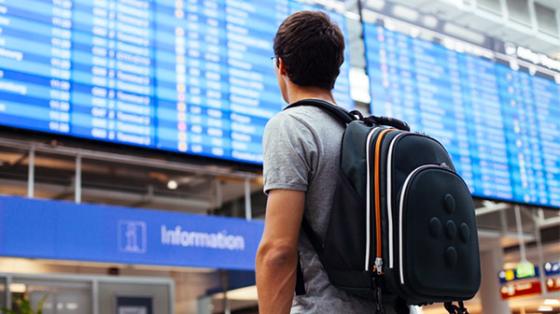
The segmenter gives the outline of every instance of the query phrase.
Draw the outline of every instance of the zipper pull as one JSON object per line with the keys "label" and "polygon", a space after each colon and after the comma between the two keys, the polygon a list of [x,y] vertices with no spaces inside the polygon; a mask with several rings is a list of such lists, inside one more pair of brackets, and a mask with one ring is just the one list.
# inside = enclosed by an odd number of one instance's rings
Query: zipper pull
{"label": "zipper pull", "polygon": [[376,305],[376,309],[375,314],[385,314],[384,306],[382,296],[382,290],[380,286],[379,278],[375,279],[374,280],[374,286],[375,284],[374,292],[374,296]]}
{"label": "zipper pull", "polygon": [[374,264],[374,270],[376,271],[377,275],[382,275],[383,273],[383,259],[380,257],[376,257]]}

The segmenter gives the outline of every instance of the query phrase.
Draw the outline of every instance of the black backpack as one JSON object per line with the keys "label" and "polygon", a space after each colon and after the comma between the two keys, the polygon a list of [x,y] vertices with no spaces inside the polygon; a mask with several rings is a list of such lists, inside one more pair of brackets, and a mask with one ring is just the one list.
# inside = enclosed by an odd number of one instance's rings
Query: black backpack
{"label": "black backpack", "polygon": [[[473,297],[480,286],[480,268],[477,230],[473,200],[466,184],[456,172],[452,160],[443,146],[436,140],[426,135],[409,131],[408,124],[395,119],[373,116],[364,118],[358,111],[348,112],[327,102],[316,100],[303,100],[289,105],[286,109],[304,105],[321,108],[345,126],[340,157],[339,174],[336,180],[336,190],[325,239],[318,237],[304,217],[302,227],[318,255],[331,283],[338,288],[358,296],[375,300],[378,305],[375,313],[383,313],[383,304],[393,303],[399,313],[408,313],[408,305],[424,305],[442,301],[449,313],[467,313],[462,301]],[[305,294],[302,273],[298,263],[296,294]],[[459,301],[459,306],[453,305],[453,301]]]}

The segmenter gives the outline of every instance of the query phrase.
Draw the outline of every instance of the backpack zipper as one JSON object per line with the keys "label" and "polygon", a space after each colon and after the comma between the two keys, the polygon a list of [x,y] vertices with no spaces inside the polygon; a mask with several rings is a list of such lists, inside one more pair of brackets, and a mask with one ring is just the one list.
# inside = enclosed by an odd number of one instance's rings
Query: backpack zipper
{"label": "backpack zipper", "polygon": [[392,217],[393,213],[392,188],[392,162],[394,147],[397,140],[407,133],[400,133],[393,138],[390,144],[387,161],[387,202],[388,220],[389,250],[389,268],[392,269],[394,268],[394,252],[393,243],[394,239],[393,232],[393,226]]}
{"label": "backpack zipper", "polygon": [[375,272],[379,275],[383,274],[382,240],[381,206],[380,195],[380,182],[381,184],[380,175],[380,170],[381,148],[382,142],[385,136],[389,133],[396,130],[394,129],[386,129],[381,131],[379,135],[376,140],[375,155],[375,161],[374,165],[375,169],[374,178],[376,184],[375,187],[375,211],[376,233],[376,256],[373,268]]}
{"label": "backpack zipper", "polygon": [[370,236],[371,212],[370,179],[370,157],[369,159],[370,144],[374,133],[380,127],[374,127],[368,134],[366,141],[366,234],[365,263],[365,271],[369,271],[370,246]]}
{"label": "backpack zipper", "polygon": [[453,171],[446,167],[441,166],[437,164],[426,164],[418,167],[413,170],[406,178],[402,187],[400,196],[399,205],[399,269],[400,283],[404,286],[404,278],[403,245],[403,223],[404,201],[405,197],[408,191],[408,186],[410,182],[414,175],[422,170],[429,168],[442,169],[455,173]]}
{"label": "backpack zipper", "polygon": [[[394,268],[394,236],[392,219],[393,213],[392,185],[392,166],[394,147],[398,140],[409,135],[416,136],[420,136],[425,137],[435,142],[439,145],[443,147],[443,146],[440,142],[433,138],[419,133],[411,132],[407,131],[399,134],[393,138],[390,144],[388,155],[387,170],[387,201],[388,219],[389,247],[389,268],[392,269]],[[444,164],[440,165],[443,166],[451,170],[452,170],[448,165]],[[397,205],[396,207],[397,211],[399,209]]]}

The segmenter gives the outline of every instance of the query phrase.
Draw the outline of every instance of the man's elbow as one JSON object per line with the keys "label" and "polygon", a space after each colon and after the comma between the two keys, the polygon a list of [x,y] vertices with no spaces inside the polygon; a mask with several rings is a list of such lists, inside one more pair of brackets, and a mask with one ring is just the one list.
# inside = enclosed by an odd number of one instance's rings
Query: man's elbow
{"label": "man's elbow", "polygon": [[256,258],[256,262],[258,266],[264,267],[279,268],[287,266],[291,266],[297,259],[297,247],[292,246],[284,244],[274,243],[262,243],[259,247]]}

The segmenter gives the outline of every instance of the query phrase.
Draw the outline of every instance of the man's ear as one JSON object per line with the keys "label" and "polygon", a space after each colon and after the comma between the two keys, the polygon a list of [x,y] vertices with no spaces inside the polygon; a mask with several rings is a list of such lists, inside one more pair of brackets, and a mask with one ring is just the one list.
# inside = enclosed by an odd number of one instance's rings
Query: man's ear
{"label": "man's ear", "polygon": [[286,75],[286,71],[284,62],[282,58],[277,58],[277,67],[280,74],[284,76]]}

